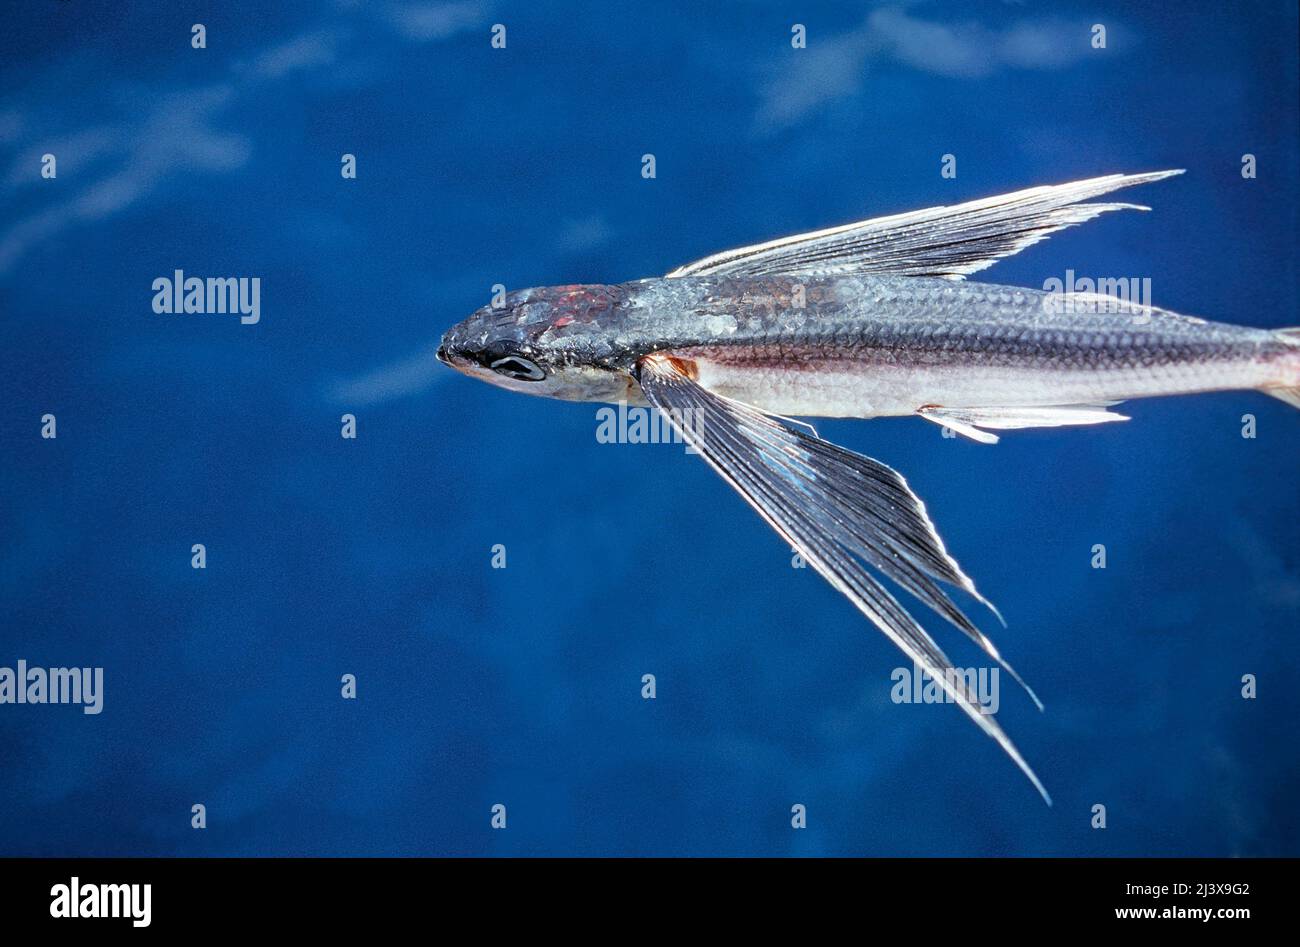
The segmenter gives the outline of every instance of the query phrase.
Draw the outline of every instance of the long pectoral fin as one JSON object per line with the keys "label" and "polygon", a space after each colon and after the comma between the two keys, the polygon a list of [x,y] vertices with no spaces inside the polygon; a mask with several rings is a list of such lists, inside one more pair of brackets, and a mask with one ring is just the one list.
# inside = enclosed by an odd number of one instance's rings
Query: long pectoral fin
{"label": "long pectoral fin", "polygon": [[1096,424],[1128,420],[1127,416],[1105,410],[1119,401],[1093,404],[1034,406],[959,407],[924,406],[916,411],[920,416],[980,443],[996,444],[1000,438],[983,429],[1014,429]]}
{"label": "long pectoral fin", "polygon": [[1056,232],[1117,209],[1149,209],[1128,203],[1085,203],[1093,198],[1127,187],[1153,182],[1181,173],[1181,169],[1130,175],[1115,174],[1059,185],[1037,187],[975,201],[871,219],[722,252],[680,267],[666,275],[672,277],[712,275],[759,276],[763,275],[830,276],[859,274],[933,276],[957,279],[986,268]]}
{"label": "long pectoral fin", "polygon": [[790,428],[750,406],[715,395],[692,380],[687,369],[671,357],[651,355],[639,362],[639,382],[648,401],[662,412],[685,439],[812,566],[934,680],[1012,758],[1050,804],[1050,796],[996,721],[983,711],[975,694],[934,640],[868,571],[863,563],[871,565],[953,622],[1006,668],[995,648],[957,607],[934,580],[952,583],[974,593],[974,586],[943,546],[922,504],[897,472],[878,462]]}

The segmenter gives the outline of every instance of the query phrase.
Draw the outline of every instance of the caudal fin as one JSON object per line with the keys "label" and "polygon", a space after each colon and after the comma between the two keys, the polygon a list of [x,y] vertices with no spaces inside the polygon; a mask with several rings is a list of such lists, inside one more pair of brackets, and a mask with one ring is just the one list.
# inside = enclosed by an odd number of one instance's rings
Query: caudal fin
{"label": "caudal fin", "polygon": [[1263,389],[1265,393],[1280,400],[1300,410],[1300,388],[1268,388]]}
{"label": "caudal fin", "polygon": [[[1285,385],[1278,387],[1270,387],[1262,389],[1265,393],[1285,402],[1294,407],[1300,409],[1300,385],[1289,386]],[[1277,335],[1280,340],[1289,345],[1297,347],[1297,362],[1300,363],[1300,327],[1294,327],[1277,330]],[[1300,369],[1296,373],[1300,377]]]}

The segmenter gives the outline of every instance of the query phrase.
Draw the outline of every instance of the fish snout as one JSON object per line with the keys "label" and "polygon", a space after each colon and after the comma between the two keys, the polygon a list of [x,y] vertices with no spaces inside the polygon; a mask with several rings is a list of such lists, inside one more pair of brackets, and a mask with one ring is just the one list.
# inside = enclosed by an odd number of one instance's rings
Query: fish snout
{"label": "fish snout", "polygon": [[463,361],[466,355],[465,346],[454,330],[450,330],[442,336],[437,347],[436,356],[439,361],[450,367],[457,368],[459,363]]}
{"label": "fish snout", "polygon": [[473,352],[467,349],[463,343],[449,333],[440,340],[436,352],[436,356],[439,362],[459,372],[472,374],[479,363]]}

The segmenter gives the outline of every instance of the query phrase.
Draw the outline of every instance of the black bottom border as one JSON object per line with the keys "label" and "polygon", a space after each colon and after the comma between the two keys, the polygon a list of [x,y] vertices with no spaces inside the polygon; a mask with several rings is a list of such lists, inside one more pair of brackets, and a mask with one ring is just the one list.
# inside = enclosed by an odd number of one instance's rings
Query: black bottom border
{"label": "black bottom border", "polygon": [[[1281,922],[1289,913],[1282,899],[1292,891],[1300,859],[464,859],[376,858],[82,859],[0,858],[0,917],[7,932],[36,927],[94,936],[112,931],[165,933],[318,929],[333,934],[406,922],[441,924],[471,917],[484,924],[553,917],[576,929],[595,919],[624,916],[631,926],[662,924],[676,912],[734,922],[780,915],[794,924],[841,913],[858,926],[897,922],[979,930],[987,923],[1069,930],[1105,926],[1181,930],[1196,926],[1227,934],[1260,921]],[[83,917],[84,913],[112,913],[116,902],[118,917]],[[148,925],[144,921],[144,885],[148,885]]]}

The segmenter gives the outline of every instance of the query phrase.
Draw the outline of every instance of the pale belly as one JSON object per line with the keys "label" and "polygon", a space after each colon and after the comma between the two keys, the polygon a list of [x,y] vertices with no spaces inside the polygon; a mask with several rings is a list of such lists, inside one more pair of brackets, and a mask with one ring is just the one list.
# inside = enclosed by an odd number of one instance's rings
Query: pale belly
{"label": "pale belly", "polygon": [[926,406],[970,407],[1084,404],[1164,395],[1259,387],[1270,380],[1257,363],[1239,362],[1169,364],[1140,369],[1062,370],[1015,366],[966,364],[914,366],[860,362],[844,359],[800,362],[798,366],[745,364],[694,358],[698,383],[717,394],[753,405],[767,412],[792,416],[859,417],[909,415]]}

